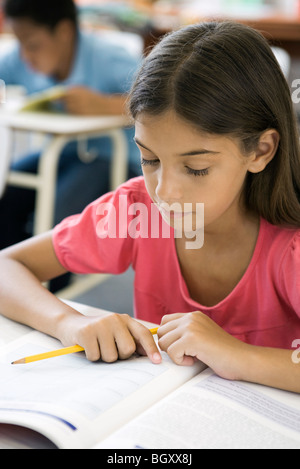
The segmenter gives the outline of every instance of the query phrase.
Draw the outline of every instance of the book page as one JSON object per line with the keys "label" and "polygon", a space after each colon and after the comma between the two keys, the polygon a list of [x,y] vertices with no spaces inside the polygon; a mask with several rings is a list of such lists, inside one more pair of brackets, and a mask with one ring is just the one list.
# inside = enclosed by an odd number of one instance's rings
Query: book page
{"label": "book page", "polygon": [[59,447],[78,448],[89,448],[103,439],[183,383],[200,371],[199,366],[185,368],[176,366],[165,356],[162,364],[153,365],[147,357],[134,357],[130,359],[109,364],[102,362],[90,363],[83,352],[22,365],[10,365],[13,360],[34,354],[61,348],[61,344],[56,340],[37,332],[32,332],[10,343],[1,349],[0,360],[0,422],[27,426],[42,433]]}
{"label": "book page", "polygon": [[29,327],[22,324],[17,323],[14,321],[0,315],[0,328],[1,332],[0,341],[0,347],[4,346],[18,338],[22,337],[32,331],[33,330]]}
{"label": "book page", "polygon": [[4,449],[8,449],[12,450],[17,449],[48,449],[57,449],[57,446],[48,439],[41,434],[27,428],[16,425],[6,424],[0,424],[0,450]]}
{"label": "book page", "polygon": [[109,438],[103,441],[97,448],[136,448],[159,449],[264,449],[300,449],[300,400],[298,394],[291,393],[248,383],[229,381],[218,377],[210,370],[206,370],[183,386]]}

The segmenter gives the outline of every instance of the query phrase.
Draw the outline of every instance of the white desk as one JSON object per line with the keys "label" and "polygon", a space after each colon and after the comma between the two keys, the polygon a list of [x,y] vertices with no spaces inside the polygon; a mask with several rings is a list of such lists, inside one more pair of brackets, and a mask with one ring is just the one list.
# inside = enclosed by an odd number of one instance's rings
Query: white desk
{"label": "white desk", "polygon": [[[127,157],[128,149],[127,142],[123,129],[130,125],[128,118],[121,116],[81,117],[60,114],[20,112],[1,110],[0,115],[0,139],[5,143],[1,150],[0,165],[0,198],[2,194],[6,184],[37,190],[34,229],[34,235],[42,233],[52,228],[58,160],[63,147],[69,142],[76,140],[83,142],[90,137],[109,136],[113,143],[113,150],[110,185],[112,190],[126,180],[127,170]],[[51,136],[50,142],[43,151],[40,160],[37,175],[13,171],[9,170],[11,158],[11,147],[13,131],[34,132]]]}

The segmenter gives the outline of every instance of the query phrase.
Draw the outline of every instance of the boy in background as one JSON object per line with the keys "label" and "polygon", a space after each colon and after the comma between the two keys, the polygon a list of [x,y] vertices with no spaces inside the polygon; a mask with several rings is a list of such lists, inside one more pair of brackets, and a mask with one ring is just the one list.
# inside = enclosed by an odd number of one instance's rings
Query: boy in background
{"label": "boy in background", "polygon": [[[62,103],[66,112],[78,115],[118,115],[123,114],[126,96],[139,63],[139,58],[120,47],[94,34],[88,34],[80,31],[76,6],[72,0],[5,0],[3,5],[5,17],[18,41],[16,46],[0,58],[0,77],[8,85],[22,85],[29,95],[60,84],[66,86],[67,91]],[[80,212],[89,203],[109,190],[109,163],[112,150],[110,138],[102,137],[88,141],[88,149],[95,156],[91,162],[82,162],[78,157],[76,141],[64,147],[59,163],[54,225],[69,215]],[[31,236],[30,221],[34,210],[35,192],[27,189],[8,187],[0,203],[1,228],[0,235],[0,250]],[[141,174],[138,152],[133,141],[133,129],[128,129],[127,133],[130,156],[128,178]],[[12,168],[16,170],[36,173],[40,154],[32,154],[20,159]]]}

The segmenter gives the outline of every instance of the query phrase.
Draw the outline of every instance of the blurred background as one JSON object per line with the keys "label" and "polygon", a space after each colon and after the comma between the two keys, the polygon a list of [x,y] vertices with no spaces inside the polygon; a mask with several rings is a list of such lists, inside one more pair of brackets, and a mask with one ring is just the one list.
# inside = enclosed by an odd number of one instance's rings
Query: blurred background
{"label": "blurred background", "polygon": [[[290,62],[285,65],[289,68],[285,70],[288,80],[291,85],[295,79],[300,78],[300,0],[209,0],[149,0],[75,0],[78,7],[81,28],[95,32],[99,31],[122,32],[133,33],[140,38],[145,55],[163,34],[191,23],[214,19],[232,19],[249,25],[261,31],[271,44],[281,48],[289,54]],[[10,44],[11,35],[4,20],[0,1],[0,49]],[[116,33],[116,42],[121,39]],[[132,47],[140,47],[140,43],[136,44]]]}

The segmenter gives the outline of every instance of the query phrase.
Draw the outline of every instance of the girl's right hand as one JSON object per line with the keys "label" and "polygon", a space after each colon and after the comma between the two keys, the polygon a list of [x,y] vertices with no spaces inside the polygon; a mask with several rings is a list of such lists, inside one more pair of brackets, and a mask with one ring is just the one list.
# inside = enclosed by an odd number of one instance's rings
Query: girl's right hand
{"label": "girl's right hand", "polygon": [[123,360],[129,358],[136,352],[142,355],[147,355],[152,362],[156,364],[161,363],[161,355],[150,331],[143,325],[128,315],[112,313],[106,315],[102,317],[84,316],[79,313],[75,314],[70,313],[66,315],[59,325],[59,331],[57,335],[64,346],[79,345],[85,349],[86,357],[91,361],[95,361],[102,360],[109,363],[114,362],[119,359]]}

